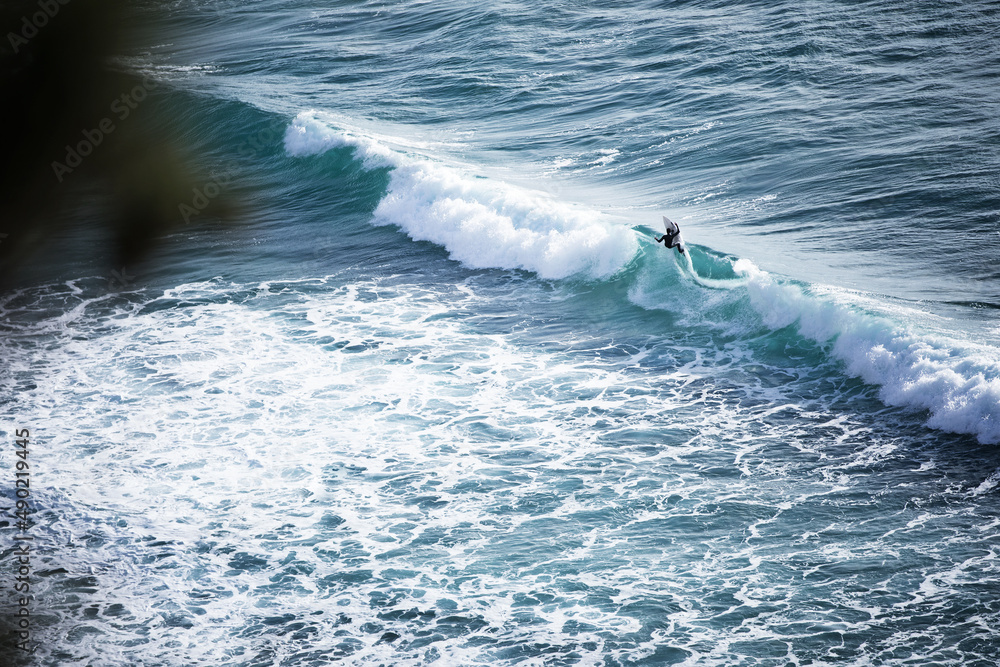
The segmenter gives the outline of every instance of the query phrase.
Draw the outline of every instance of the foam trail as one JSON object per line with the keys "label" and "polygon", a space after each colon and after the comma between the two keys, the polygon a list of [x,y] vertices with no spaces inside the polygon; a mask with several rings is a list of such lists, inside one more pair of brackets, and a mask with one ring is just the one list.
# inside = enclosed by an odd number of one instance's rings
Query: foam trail
{"label": "foam trail", "polygon": [[389,190],[374,212],[375,224],[392,224],[402,228],[412,239],[430,241],[446,248],[452,258],[472,268],[526,269],[550,280],[575,276],[604,279],[622,270],[636,254],[639,246],[636,231],[606,221],[597,213],[568,206],[540,193],[468,175],[463,171],[389,149],[376,140],[331,127],[314,112],[299,113],[285,134],[286,152],[298,156],[321,153],[336,148],[351,148],[366,168],[391,167]]}
{"label": "foam trail", "polygon": [[1000,443],[1000,351],[992,347],[961,342],[942,337],[915,333],[888,319],[862,312],[848,303],[809,295],[795,285],[780,283],[747,260],[739,260],[733,268],[746,277],[751,302],[770,328],[779,329],[797,323],[800,334],[821,343],[833,340],[832,354],[845,363],[849,374],[880,387],[880,399],[889,405],[930,411],[928,426],[949,432],[975,435],[982,444]]}
{"label": "foam trail", "polygon": [[688,273],[697,284],[710,289],[732,289],[746,285],[747,280],[743,278],[717,279],[709,278],[701,276],[695,269],[691,255],[690,250],[688,250],[681,255],[682,259],[682,263],[687,269]]}

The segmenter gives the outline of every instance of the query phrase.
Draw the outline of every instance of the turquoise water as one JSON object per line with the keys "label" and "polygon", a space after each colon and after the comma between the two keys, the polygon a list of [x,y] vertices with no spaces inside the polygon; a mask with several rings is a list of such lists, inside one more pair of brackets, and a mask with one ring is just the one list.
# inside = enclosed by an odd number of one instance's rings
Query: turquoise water
{"label": "turquoise water", "polygon": [[[239,229],[196,224],[166,239],[157,262],[111,277],[81,249],[68,248],[56,273],[0,297],[4,433],[29,425],[36,442],[38,664],[167,665],[994,665],[1000,655],[1000,507],[1000,382],[997,35],[999,14],[991,3],[634,3],[617,8],[572,4],[181,2],[147,10],[165,36],[155,48],[120,64],[163,81],[155,101],[184,124],[206,167],[235,174],[226,192],[246,202],[253,216]],[[680,222],[691,252],[684,257],[652,243],[662,213]]]}

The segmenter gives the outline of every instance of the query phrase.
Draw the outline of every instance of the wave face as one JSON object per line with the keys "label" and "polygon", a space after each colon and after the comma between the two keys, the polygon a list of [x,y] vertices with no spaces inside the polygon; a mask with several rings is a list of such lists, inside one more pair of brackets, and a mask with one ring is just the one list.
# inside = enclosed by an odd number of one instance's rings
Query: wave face
{"label": "wave face", "polygon": [[[123,63],[163,82],[144,104],[164,106],[251,215],[241,227],[220,229],[197,222],[164,240],[154,263],[110,270],[70,238],[65,259],[46,258],[47,275],[0,296],[0,432],[11,444],[16,429],[30,429],[35,664],[165,665],[674,665],[721,667],[987,665],[1000,653],[1000,508],[1000,343],[996,259],[996,96],[998,15],[986,3],[679,3],[474,5],[462,2],[320,3],[310,0],[176,0],[134,6],[165,32],[155,52]],[[652,242],[662,213],[680,222],[690,251],[682,256]]]}

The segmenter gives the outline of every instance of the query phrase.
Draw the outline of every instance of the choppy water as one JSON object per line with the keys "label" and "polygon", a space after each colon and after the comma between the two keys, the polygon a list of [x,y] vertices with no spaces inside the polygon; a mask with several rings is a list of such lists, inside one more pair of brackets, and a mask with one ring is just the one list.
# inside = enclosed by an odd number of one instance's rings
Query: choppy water
{"label": "choppy water", "polygon": [[[1000,228],[997,3],[635,3],[615,8],[569,4],[183,2],[149,10],[166,31],[163,45],[125,64],[165,81],[157,101],[186,122],[207,166],[237,173],[230,191],[251,202],[255,217],[242,229],[190,229],[167,240],[158,263],[110,277],[67,251],[61,276],[1,296],[3,433],[30,426],[36,445],[38,664],[417,665],[993,665],[1000,655],[1000,449]],[[651,242],[662,212],[681,222],[691,252],[684,258]]]}

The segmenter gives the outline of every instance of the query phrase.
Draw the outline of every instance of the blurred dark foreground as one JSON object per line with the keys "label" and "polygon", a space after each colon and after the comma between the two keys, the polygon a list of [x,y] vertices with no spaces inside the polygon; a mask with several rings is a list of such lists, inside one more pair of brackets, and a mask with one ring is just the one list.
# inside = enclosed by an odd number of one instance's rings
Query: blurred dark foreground
{"label": "blurred dark foreground", "polygon": [[[89,244],[107,270],[138,264],[148,257],[160,237],[193,219],[192,192],[213,179],[198,171],[173,122],[156,102],[171,94],[167,85],[123,65],[123,58],[143,53],[157,36],[139,17],[134,4],[116,0],[13,0],[0,4],[0,90],[0,128],[4,130],[0,206],[0,291],[17,282],[18,271],[30,262],[59,263],[59,246],[77,242]],[[199,220],[233,218],[233,209],[223,193],[196,211]]]}

